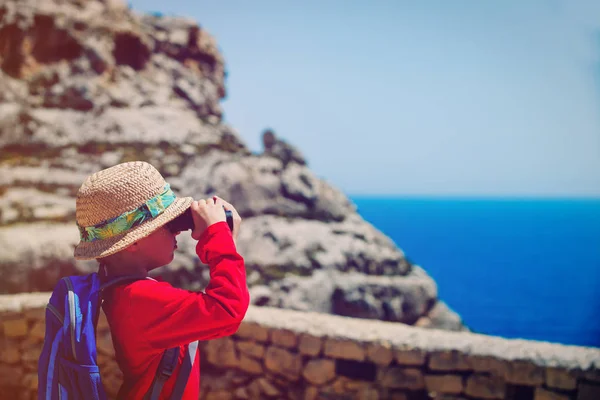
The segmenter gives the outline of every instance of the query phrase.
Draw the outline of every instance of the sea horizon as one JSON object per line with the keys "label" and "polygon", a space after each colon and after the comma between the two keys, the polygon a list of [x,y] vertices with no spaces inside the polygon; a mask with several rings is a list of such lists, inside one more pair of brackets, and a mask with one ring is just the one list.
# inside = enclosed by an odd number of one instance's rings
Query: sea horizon
{"label": "sea horizon", "polygon": [[480,201],[543,201],[600,201],[600,195],[559,195],[551,196],[515,194],[516,195],[491,195],[475,194],[471,195],[459,194],[399,194],[391,193],[387,194],[353,193],[345,193],[349,199],[371,198],[409,200],[434,200]]}

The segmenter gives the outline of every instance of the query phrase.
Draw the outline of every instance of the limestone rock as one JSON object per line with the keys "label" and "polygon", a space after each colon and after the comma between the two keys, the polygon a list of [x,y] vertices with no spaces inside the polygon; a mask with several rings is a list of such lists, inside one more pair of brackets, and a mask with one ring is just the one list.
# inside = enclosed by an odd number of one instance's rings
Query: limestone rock
{"label": "limestone rock", "polygon": [[315,356],[319,354],[321,350],[322,346],[322,339],[319,337],[306,334],[301,334],[299,340],[299,344],[298,349],[300,353],[304,355]]}
{"label": "limestone rock", "polygon": [[267,349],[265,356],[265,365],[267,369],[275,373],[283,376],[293,381],[297,380],[300,376],[302,368],[302,360],[300,355],[292,353],[279,347],[272,346]]}
{"label": "limestone rock", "polygon": [[459,375],[453,375],[450,374],[446,375],[426,375],[424,378],[426,387],[429,392],[459,394],[463,391],[463,378]]}
{"label": "limestone rock", "polygon": [[4,336],[8,338],[25,337],[28,333],[28,328],[27,323],[25,319],[17,319],[11,320],[3,321],[2,325],[3,325]]}
{"label": "limestone rock", "polygon": [[425,385],[422,371],[418,369],[411,368],[390,367],[381,371],[381,385],[390,388],[401,388],[415,390],[422,389]]}
{"label": "limestone rock", "polygon": [[335,362],[330,359],[316,359],[308,362],[304,368],[303,375],[306,380],[310,383],[317,386],[322,385],[332,380],[336,376],[335,369]]}
{"label": "limestone rock", "polygon": [[505,397],[506,385],[502,378],[495,376],[488,376],[475,374],[468,377],[465,392],[469,396],[487,399],[502,399]]}
{"label": "limestone rock", "polygon": [[325,341],[324,348],[324,354],[329,357],[359,361],[364,361],[366,356],[365,348],[356,342],[348,340],[330,338]]}
{"label": "limestone rock", "polygon": [[371,344],[367,346],[367,359],[378,365],[385,366],[389,365],[392,361],[394,357],[394,353],[389,343],[383,342],[384,343]]}

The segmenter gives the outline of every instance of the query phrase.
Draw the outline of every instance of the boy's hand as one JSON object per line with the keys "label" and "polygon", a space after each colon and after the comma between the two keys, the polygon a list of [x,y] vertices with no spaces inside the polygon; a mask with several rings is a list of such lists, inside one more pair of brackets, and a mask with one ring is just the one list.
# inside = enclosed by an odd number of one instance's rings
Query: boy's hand
{"label": "boy's hand", "polygon": [[217,222],[226,221],[226,218],[224,209],[231,210],[234,224],[233,234],[234,242],[239,231],[239,227],[241,223],[241,218],[233,206],[218,197],[215,196],[210,199],[202,199],[198,201],[193,201],[191,205],[192,215],[194,222],[194,228],[191,235],[194,240],[199,240],[206,228]]}

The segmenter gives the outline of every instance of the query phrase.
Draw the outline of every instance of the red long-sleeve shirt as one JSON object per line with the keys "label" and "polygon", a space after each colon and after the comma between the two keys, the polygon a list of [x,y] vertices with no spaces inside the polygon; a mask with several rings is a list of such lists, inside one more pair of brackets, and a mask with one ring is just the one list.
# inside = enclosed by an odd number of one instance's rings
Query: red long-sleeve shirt
{"label": "red long-sleeve shirt", "polygon": [[[160,399],[168,399],[172,391],[185,353],[185,345],[193,341],[215,339],[233,334],[238,328],[248,308],[249,299],[243,258],[237,253],[230,230],[224,221],[209,226],[196,245],[196,252],[202,262],[210,266],[210,282],[204,293],[188,291],[172,287],[169,283],[146,279],[115,287],[105,292],[103,308],[110,326],[117,362],[124,375],[124,382],[119,393],[119,399],[143,399],[152,383],[163,353],[168,348],[180,346],[179,363],[172,376],[165,382]],[[197,400],[199,396],[200,376],[200,361],[198,353],[183,395],[183,400]]]}

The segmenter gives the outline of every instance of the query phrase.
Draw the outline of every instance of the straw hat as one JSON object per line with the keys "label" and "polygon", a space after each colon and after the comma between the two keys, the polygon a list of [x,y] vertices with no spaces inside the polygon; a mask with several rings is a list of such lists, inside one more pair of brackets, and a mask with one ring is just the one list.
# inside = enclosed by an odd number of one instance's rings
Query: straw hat
{"label": "straw hat", "polygon": [[105,257],[116,253],[148,235],[183,213],[192,204],[192,197],[176,198],[169,186],[157,169],[145,162],[135,161],[120,164],[98,172],[88,177],[79,189],[76,200],[76,220],[80,233],[80,243],[75,247],[74,255],[76,259],[87,260]]}

